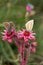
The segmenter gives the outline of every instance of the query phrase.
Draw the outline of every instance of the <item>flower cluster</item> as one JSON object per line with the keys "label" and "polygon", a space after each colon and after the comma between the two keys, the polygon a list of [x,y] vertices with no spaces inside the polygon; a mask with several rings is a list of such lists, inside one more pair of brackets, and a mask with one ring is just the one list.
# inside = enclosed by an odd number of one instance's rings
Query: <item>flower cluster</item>
{"label": "flower cluster", "polygon": [[[33,20],[29,21],[29,23],[26,23],[26,29],[23,29],[22,31],[17,31],[14,29],[14,27],[10,26],[8,27],[8,29],[4,30],[4,32],[1,33],[3,34],[2,39],[3,41],[8,41],[9,43],[12,43],[14,41],[17,47],[18,47],[18,51],[20,55],[20,65],[26,65],[28,60],[28,57],[30,55],[30,52],[36,52],[36,46],[37,46],[37,42],[35,42],[36,39],[35,37],[35,33],[32,32],[32,31],[28,31],[32,29],[33,26]],[[10,30],[9,30],[10,27]],[[28,25],[30,25],[28,26]],[[10,24],[10,23],[9,24]],[[32,25],[31,24],[32,24]],[[32,26],[32,27],[31,26]],[[28,29],[29,28],[29,29]]]}
{"label": "flower cluster", "polygon": [[5,31],[1,34],[3,34],[2,39],[2,40],[6,41],[4,40],[9,40],[7,41],[11,43],[13,40],[14,35],[15,37],[15,30],[12,29],[10,33],[8,30],[3,30]]}
{"label": "flower cluster", "polygon": [[26,30],[24,30],[18,33],[18,38],[21,39],[23,38],[25,42],[26,41],[31,40],[35,40],[35,37],[33,32],[30,32]]}

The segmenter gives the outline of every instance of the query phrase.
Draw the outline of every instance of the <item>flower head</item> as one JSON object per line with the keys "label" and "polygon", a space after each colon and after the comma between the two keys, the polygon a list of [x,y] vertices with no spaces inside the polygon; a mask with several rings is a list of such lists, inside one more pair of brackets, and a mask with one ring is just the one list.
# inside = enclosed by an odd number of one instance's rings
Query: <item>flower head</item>
{"label": "flower head", "polygon": [[26,7],[27,12],[28,11],[31,11],[34,7],[32,4],[28,4]]}
{"label": "flower head", "polygon": [[31,40],[35,40],[35,37],[33,32],[30,32],[26,30],[22,30],[24,31],[18,32],[18,38],[21,39],[23,38],[25,42],[26,41]]}
{"label": "flower head", "polygon": [[9,32],[8,30],[4,30],[4,32],[2,32],[3,36],[2,35],[2,40],[6,41],[4,40],[6,40],[11,43],[15,34],[15,30],[13,29]]}

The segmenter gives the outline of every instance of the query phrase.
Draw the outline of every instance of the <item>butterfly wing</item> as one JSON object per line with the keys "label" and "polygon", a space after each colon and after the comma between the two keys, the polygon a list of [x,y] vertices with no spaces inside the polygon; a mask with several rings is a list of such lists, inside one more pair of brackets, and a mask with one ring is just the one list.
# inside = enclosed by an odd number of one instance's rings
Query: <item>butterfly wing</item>
{"label": "butterfly wing", "polygon": [[32,31],[32,29],[34,24],[34,20],[32,20],[28,21],[25,25],[25,26],[28,31]]}
{"label": "butterfly wing", "polygon": [[8,22],[4,22],[3,24],[6,29],[10,28],[9,27],[9,23]]}
{"label": "butterfly wing", "polygon": [[3,24],[5,28],[9,31],[11,31],[13,26],[13,22],[9,21],[11,22],[4,22]]}

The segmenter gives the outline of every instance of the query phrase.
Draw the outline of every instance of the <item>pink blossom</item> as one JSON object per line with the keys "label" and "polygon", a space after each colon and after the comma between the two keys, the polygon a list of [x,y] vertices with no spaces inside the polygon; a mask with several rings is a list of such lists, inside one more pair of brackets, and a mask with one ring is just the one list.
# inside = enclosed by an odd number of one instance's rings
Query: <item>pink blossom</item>
{"label": "pink blossom", "polygon": [[27,11],[31,11],[31,7],[27,5],[26,8]]}
{"label": "pink blossom", "polygon": [[23,37],[24,41],[32,40],[35,40],[35,36],[34,36],[33,32],[30,32],[26,30],[25,30],[18,32],[18,35],[17,35],[19,39],[22,39]]}
{"label": "pink blossom", "polygon": [[4,32],[2,32],[3,36],[2,35],[2,40],[5,41],[6,40],[11,43],[15,34],[15,30],[13,28],[10,33],[8,30],[4,30]]}
{"label": "pink blossom", "polygon": [[26,7],[27,12],[28,11],[30,11],[35,8],[34,7],[32,4],[28,4]]}

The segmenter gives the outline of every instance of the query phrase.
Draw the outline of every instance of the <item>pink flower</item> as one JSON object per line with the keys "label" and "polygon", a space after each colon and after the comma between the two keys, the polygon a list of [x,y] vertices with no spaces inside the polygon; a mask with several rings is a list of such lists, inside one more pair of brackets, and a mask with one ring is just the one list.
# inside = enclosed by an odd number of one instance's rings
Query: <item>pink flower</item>
{"label": "pink flower", "polygon": [[25,30],[18,32],[18,35],[17,35],[19,39],[23,39],[22,38],[26,41],[31,40],[35,40],[35,37],[33,32],[30,32],[26,30]]}
{"label": "pink flower", "polygon": [[5,41],[6,40],[11,43],[13,40],[13,38],[15,34],[15,30],[13,28],[10,33],[8,30],[4,30],[4,32],[2,32],[3,36],[2,35],[2,40]]}
{"label": "pink flower", "polygon": [[37,42],[33,42],[31,45],[31,50],[34,54],[36,51]]}
{"label": "pink flower", "polygon": [[26,7],[27,12],[28,11],[31,11],[34,7],[32,4],[28,4]]}
{"label": "pink flower", "polygon": [[26,8],[27,11],[31,11],[31,7],[27,5]]}

